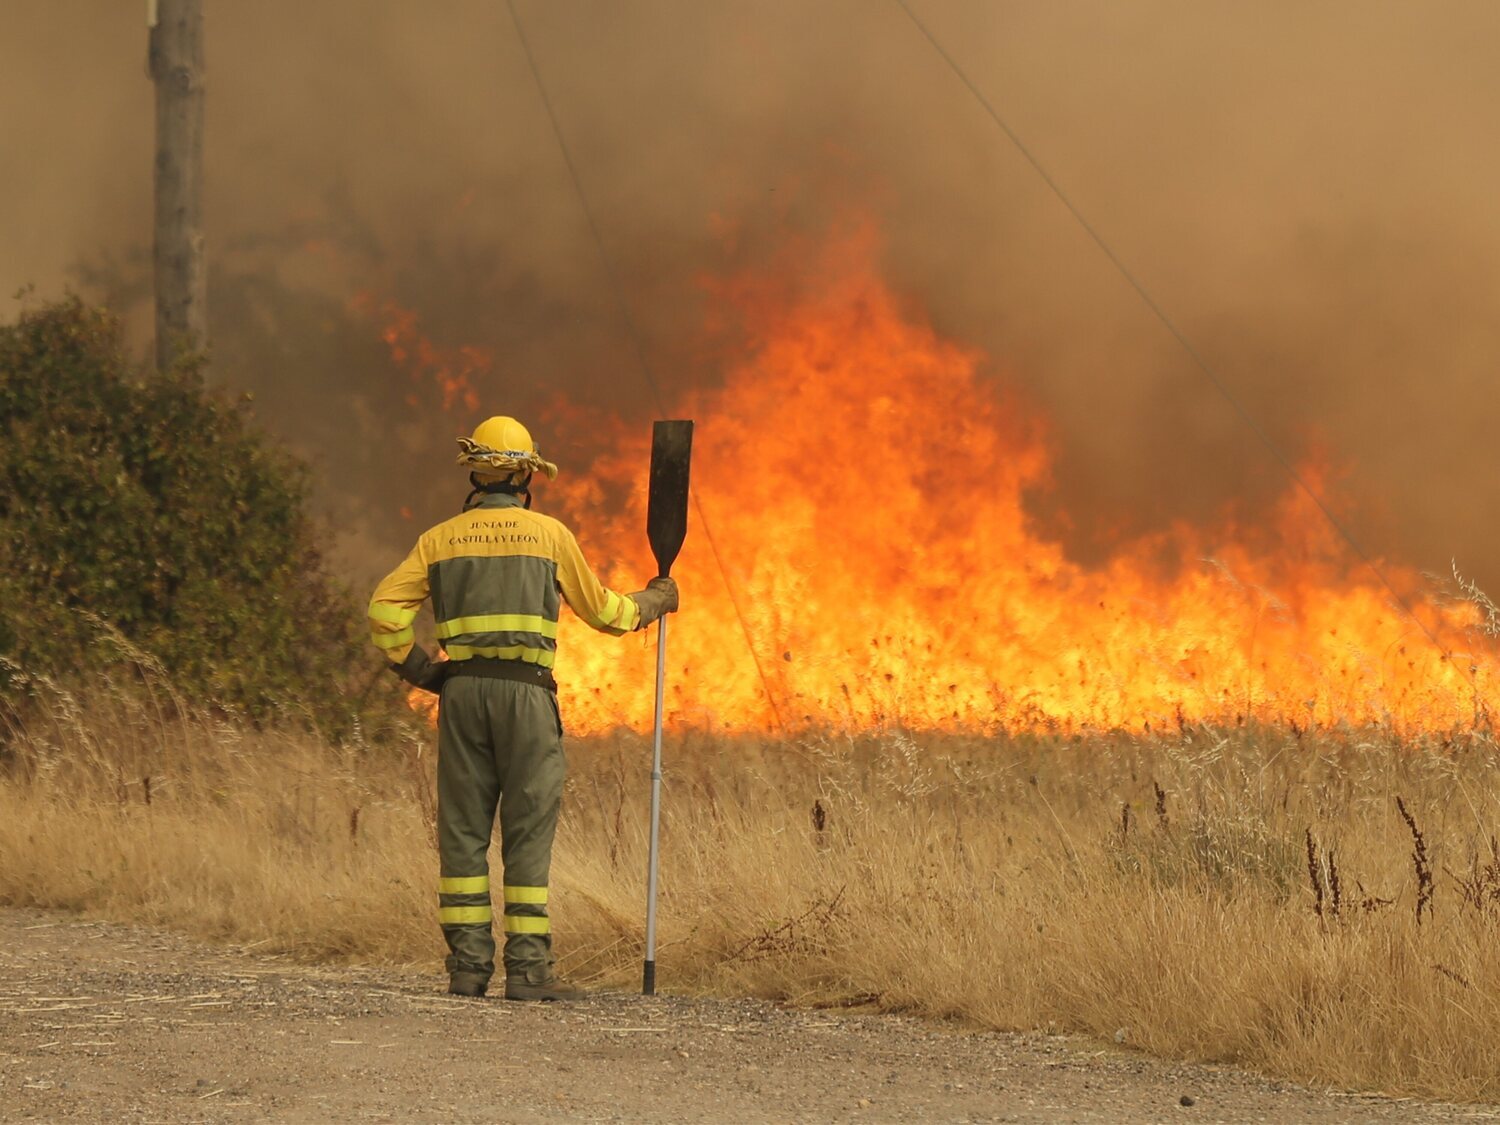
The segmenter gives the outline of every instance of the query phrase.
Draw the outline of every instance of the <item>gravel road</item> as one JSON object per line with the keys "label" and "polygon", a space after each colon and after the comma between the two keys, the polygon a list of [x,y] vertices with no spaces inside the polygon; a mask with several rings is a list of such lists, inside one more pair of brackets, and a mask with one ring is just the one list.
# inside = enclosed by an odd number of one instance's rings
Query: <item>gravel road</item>
{"label": "gravel road", "polygon": [[1157,1062],[1118,1048],[1074,1038],[968,1032],[914,1019],[785,1009],[759,1002],[604,994],[577,1005],[529,1005],[448,998],[437,973],[303,966],[247,950],[208,946],[173,934],[26,910],[0,909],[0,1120],[255,1121],[553,1121],[774,1122],[828,1121],[1101,1122],[1404,1122],[1500,1119],[1497,1111],[1324,1094],[1230,1070]]}

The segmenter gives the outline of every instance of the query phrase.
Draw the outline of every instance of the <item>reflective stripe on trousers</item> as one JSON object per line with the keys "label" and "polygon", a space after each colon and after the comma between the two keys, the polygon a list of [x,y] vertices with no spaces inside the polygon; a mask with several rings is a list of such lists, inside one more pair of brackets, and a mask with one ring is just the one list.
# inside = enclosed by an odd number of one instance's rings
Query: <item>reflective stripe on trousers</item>
{"label": "reflective stripe on trousers", "polygon": [[[444,926],[491,924],[493,919],[489,893],[489,879],[486,875],[471,877],[442,877],[439,881],[439,922]],[[504,886],[503,891],[505,905],[504,926],[505,933],[526,934],[550,934],[550,920],[546,913],[548,887]]]}
{"label": "reflective stripe on trousers", "polygon": [[488,874],[475,876],[443,877],[439,879],[439,921],[442,926],[490,924],[492,920]]}

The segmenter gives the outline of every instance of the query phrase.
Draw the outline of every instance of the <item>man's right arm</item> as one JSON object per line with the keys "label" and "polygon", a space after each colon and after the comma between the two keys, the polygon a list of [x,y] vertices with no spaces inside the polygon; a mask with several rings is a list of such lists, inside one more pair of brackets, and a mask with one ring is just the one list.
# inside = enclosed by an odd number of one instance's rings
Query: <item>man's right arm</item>
{"label": "man's right arm", "polygon": [[672,579],[653,579],[646,590],[628,595],[622,595],[603,586],[589,567],[573,535],[565,526],[558,524],[558,581],[564,598],[575,613],[594,629],[614,635],[621,635],[644,627],[662,615],[677,608],[677,589]]}

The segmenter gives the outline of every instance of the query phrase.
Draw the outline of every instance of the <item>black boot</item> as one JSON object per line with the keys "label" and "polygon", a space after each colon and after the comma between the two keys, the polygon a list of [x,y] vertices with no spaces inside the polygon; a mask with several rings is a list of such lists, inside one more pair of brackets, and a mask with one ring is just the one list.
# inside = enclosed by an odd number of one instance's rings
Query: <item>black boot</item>
{"label": "black boot", "polygon": [[481,998],[485,996],[489,981],[488,975],[482,973],[466,971],[457,971],[450,974],[450,978],[448,992],[453,995],[476,998]]}
{"label": "black boot", "polygon": [[507,971],[505,987],[505,999],[510,1000],[539,1001],[569,1001],[581,999],[586,995],[583,991],[563,981],[554,974],[550,966],[540,966],[527,971]]}

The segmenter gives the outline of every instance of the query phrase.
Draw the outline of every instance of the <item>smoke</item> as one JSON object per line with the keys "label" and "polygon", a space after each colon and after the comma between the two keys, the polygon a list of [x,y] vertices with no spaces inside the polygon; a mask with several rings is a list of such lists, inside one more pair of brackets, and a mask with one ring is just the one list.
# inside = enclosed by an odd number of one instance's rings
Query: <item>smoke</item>
{"label": "smoke", "polygon": [[[1500,214],[1491,201],[1500,155],[1491,119],[1500,91],[1500,12],[1485,0],[1456,0],[1435,11],[1400,3],[1207,5],[1179,2],[1036,4],[912,0],[918,13],[1215,370],[1251,420],[1294,458],[1315,447],[1341,466],[1351,525],[1371,551],[1439,571],[1455,556],[1487,586],[1500,587],[1496,532],[1481,517],[1500,503],[1487,407],[1500,345],[1496,315]],[[772,260],[853,213],[878,217],[890,279],[948,335],[987,353],[993,370],[1050,419],[1057,479],[1037,513],[1081,558],[1098,557],[1112,539],[1237,508],[1252,515],[1285,487],[1285,476],[1249,424],[1206,379],[896,6],[863,0],[556,4],[517,3],[649,363],[665,392],[718,379],[725,337],[705,340],[703,276]],[[637,424],[657,411],[505,6],[486,0],[420,5],[361,0],[208,5],[208,209],[215,378],[254,394],[260,419],[313,460],[322,496],[360,573],[381,569],[419,527],[450,512],[464,489],[451,466],[452,437],[492,410],[534,418],[548,456],[585,469],[601,435],[547,430],[548,404],[560,395]],[[144,4],[10,0],[0,47],[0,112],[12,174],[0,178],[0,286],[54,296],[69,284],[117,304],[144,345],[144,250],[149,247],[152,91],[145,74]],[[436,345],[478,349],[479,411],[443,410],[439,391],[393,361],[358,293],[413,309]]]}

